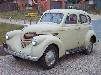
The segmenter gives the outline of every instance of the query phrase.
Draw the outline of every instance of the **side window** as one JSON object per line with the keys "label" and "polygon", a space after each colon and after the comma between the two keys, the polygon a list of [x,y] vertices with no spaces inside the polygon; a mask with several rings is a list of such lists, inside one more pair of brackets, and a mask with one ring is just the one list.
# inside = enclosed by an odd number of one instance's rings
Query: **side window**
{"label": "side window", "polygon": [[85,16],[87,15],[80,14],[79,16],[81,24],[82,23],[87,23],[88,21],[87,17]]}
{"label": "side window", "polygon": [[68,16],[67,17],[65,23],[66,24],[77,24],[77,15],[76,14],[72,14]]}

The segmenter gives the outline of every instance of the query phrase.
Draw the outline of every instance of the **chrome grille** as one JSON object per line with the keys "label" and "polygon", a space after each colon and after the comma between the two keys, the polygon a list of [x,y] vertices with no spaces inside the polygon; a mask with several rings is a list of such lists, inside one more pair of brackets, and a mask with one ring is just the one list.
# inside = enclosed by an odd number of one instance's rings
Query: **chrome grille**
{"label": "chrome grille", "polygon": [[30,44],[33,37],[38,35],[34,32],[28,32],[27,34],[26,32],[21,40],[21,43],[23,48]]}

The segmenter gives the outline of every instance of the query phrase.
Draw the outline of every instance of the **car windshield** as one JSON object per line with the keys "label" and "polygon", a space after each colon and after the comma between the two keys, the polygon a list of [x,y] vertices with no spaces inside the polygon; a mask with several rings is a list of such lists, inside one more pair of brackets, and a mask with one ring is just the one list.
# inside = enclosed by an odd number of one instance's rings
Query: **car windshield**
{"label": "car windshield", "polygon": [[60,24],[63,18],[63,14],[61,13],[45,13],[42,17],[40,21],[41,22],[50,22]]}

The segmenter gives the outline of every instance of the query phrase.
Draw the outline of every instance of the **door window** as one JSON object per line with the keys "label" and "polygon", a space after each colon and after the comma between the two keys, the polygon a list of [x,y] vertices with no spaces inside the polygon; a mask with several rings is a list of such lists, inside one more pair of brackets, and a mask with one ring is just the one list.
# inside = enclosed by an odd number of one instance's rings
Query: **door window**
{"label": "door window", "polygon": [[77,24],[77,15],[76,14],[72,14],[68,16],[67,17],[65,23],[66,24]]}
{"label": "door window", "polygon": [[40,22],[50,22],[60,24],[62,20],[64,15],[61,13],[45,13],[41,19]]}
{"label": "door window", "polygon": [[79,16],[81,24],[82,23],[87,23],[88,21],[86,15],[80,14]]}

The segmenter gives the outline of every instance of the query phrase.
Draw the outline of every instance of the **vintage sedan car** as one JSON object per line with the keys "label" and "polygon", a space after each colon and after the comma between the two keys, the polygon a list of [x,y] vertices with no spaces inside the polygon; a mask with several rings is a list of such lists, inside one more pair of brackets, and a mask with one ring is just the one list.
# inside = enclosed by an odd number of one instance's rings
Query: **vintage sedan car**
{"label": "vintage sedan car", "polygon": [[49,69],[55,66],[56,63],[58,62],[59,58],[66,54],[68,54],[78,52],[82,52],[86,54],[90,54],[92,52],[94,43],[96,43],[96,36],[93,30],[92,31],[91,19],[88,13],[84,11],[80,10],[72,9],[51,9],[53,10],[48,10],[45,12],[44,12],[42,16],[38,22],[38,23],[24,28],[21,30],[16,30],[8,32],[7,31],[6,38],[6,42],[4,45],[6,51],[11,54],[16,58],[20,58],[27,59],[34,61],[40,61],[41,66],[47,69]]}

